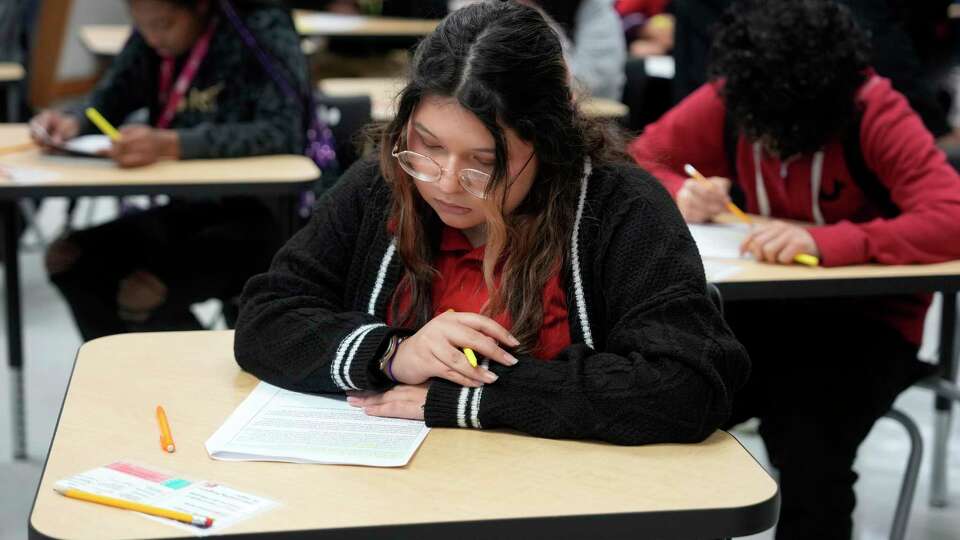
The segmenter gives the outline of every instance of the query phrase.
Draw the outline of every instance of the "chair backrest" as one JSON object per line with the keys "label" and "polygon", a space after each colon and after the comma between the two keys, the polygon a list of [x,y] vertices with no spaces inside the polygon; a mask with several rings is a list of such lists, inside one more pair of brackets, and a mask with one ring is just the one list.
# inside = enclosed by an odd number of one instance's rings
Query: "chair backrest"
{"label": "chair backrest", "polygon": [[372,103],[369,95],[345,96],[332,96],[319,93],[315,95],[316,105],[320,111],[320,115],[333,134],[338,166],[341,172],[345,170],[361,156],[358,150],[358,137],[362,131],[372,120]]}

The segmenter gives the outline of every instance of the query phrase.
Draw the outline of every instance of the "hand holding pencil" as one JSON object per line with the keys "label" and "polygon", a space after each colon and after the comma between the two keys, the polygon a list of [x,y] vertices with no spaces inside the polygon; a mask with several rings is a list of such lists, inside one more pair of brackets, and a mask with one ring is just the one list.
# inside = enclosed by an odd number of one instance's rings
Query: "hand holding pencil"
{"label": "hand holding pencil", "polygon": [[727,212],[737,214],[738,210],[729,197],[731,181],[725,178],[717,177],[707,178],[688,163],[683,169],[690,177],[677,193],[676,200],[681,213],[686,221],[690,223],[701,223],[709,221],[717,215]]}
{"label": "hand holding pencil", "polygon": [[69,114],[51,110],[46,110],[33,117],[29,124],[31,139],[43,149],[48,150],[55,145],[61,145],[66,141],[75,137],[79,134],[80,123],[77,117]]}
{"label": "hand holding pencil", "polygon": [[692,179],[678,192],[677,202],[685,219],[689,222],[699,222],[706,221],[726,210],[743,222],[751,226],[752,230],[741,246],[741,254],[751,253],[757,261],[784,264],[794,263],[809,266],[819,266],[819,250],[811,234],[804,227],[780,221],[773,221],[754,228],[752,219],[731,201],[728,194],[730,181],[724,178],[716,178],[708,179],[691,164],[686,164],[683,169]]}
{"label": "hand holding pencil", "polygon": [[810,232],[803,226],[778,220],[774,220],[754,228],[743,242],[741,246],[741,253],[751,253],[756,261],[779,264],[789,264],[794,263],[809,266],[819,266],[819,251],[816,243]]}
{"label": "hand holding pencil", "polygon": [[[480,354],[492,362],[507,366],[515,365],[518,361],[500,346],[514,347],[520,344],[507,330],[494,320],[481,314],[447,311],[436,316],[400,344],[392,361],[391,376],[396,382],[407,385],[417,385],[428,381],[432,378],[441,378],[463,386],[474,387],[495,382],[498,376],[480,363],[474,364]],[[464,349],[470,349],[473,358]]]}

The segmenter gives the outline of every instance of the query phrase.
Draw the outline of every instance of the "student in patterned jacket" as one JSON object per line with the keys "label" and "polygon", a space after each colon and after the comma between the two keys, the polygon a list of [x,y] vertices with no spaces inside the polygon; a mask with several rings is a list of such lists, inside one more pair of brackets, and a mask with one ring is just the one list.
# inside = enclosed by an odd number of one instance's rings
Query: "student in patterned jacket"
{"label": "student in patterned jacket", "polygon": [[[746,378],[750,362],[708,296],[701,262],[692,239],[665,189],[630,162],[608,131],[580,116],[574,101],[559,39],[537,10],[512,2],[482,2],[453,12],[417,47],[408,84],[400,94],[396,118],[383,131],[377,156],[357,163],[317,205],[309,224],[278,252],[269,272],[253,277],[245,287],[235,341],[237,363],[264,381],[296,391],[349,393],[348,401],[371,415],[425,420],[431,426],[478,428],[508,427],[542,437],[599,439],[620,444],[701,441],[729,417],[731,397]],[[462,348],[472,348],[481,362],[474,368]]]}
{"label": "student in patterned jacket", "polygon": [[[248,48],[215,0],[128,0],[135,31],[83,107],[93,106],[117,126],[132,112],[147,108],[148,124],[122,126],[120,138],[107,153],[120,167],[139,167],[163,160],[219,158],[302,152],[304,145],[304,107],[300,99],[289,99]],[[71,233],[53,243],[45,257],[48,273],[69,304],[84,340],[134,330],[191,329],[200,327],[188,308],[193,302],[237,296],[248,277],[267,268],[271,257],[281,243],[279,228],[267,204],[254,197],[240,196],[206,200],[174,200],[171,204],[124,216],[104,225]],[[238,8],[240,18],[294,89],[307,88],[306,64],[288,11],[276,8]],[[98,131],[80,112],[44,111],[32,120],[35,133],[47,132],[55,142]]]}
{"label": "student in patterned jacket", "polygon": [[[960,179],[904,97],[868,67],[866,39],[844,8],[829,0],[755,0],[738,4],[724,18],[714,42],[713,78],[644,131],[629,147],[634,158],[665,184],[688,222],[710,221],[733,199],[749,212],[772,219],[753,230],[741,248],[763,263],[790,264],[798,253],[816,254],[823,266],[932,263],[960,258]],[[782,500],[777,539],[850,538],[855,501],[853,465],[859,445],[902,390],[931,370],[916,360],[929,296],[905,295],[891,289],[888,297],[728,302],[726,319],[749,352],[754,366],[749,383],[734,398],[734,422],[757,416],[771,462],[779,469]],[[689,162],[710,178],[707,186],[685,177],[684,164]]]}

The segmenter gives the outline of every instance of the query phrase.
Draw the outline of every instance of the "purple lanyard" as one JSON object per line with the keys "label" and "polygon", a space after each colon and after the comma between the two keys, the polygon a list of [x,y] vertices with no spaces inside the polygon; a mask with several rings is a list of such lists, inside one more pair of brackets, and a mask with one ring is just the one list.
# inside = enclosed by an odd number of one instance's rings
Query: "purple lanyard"
{"label": "purple lanyard", "polygon": [[243,23],[229,0],[220,0],[219,4],[223,13],[237,31],[248,48],[252,50],[260,63],[288,99],[295,101],[299,99],[303,101],[310,121],[307,133],[307,145],[305,154],[314,160],[321,169],[327,168],[335,164],[336,157],[332,132],[317,116],[316,107],[312,92],[306,91],[306,97],[292,88],[286,76],[279,71],[275,62],[271,60],[259,45],[249,29]]}

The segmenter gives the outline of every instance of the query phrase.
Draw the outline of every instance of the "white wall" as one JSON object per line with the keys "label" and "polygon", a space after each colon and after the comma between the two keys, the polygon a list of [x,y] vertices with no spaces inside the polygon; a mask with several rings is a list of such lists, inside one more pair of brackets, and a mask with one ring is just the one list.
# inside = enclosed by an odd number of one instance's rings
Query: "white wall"
{"label": "white wall", "polygon": [[63,43],[58,70],[58,79],[65,79],[88,76],[94,73],[96,65],[94,56],[86,50],[79,38],[80,27],[89,24],[129,24],[129,17],[125,0],[74,0],[72,9],[67,28],[67,36]]}

